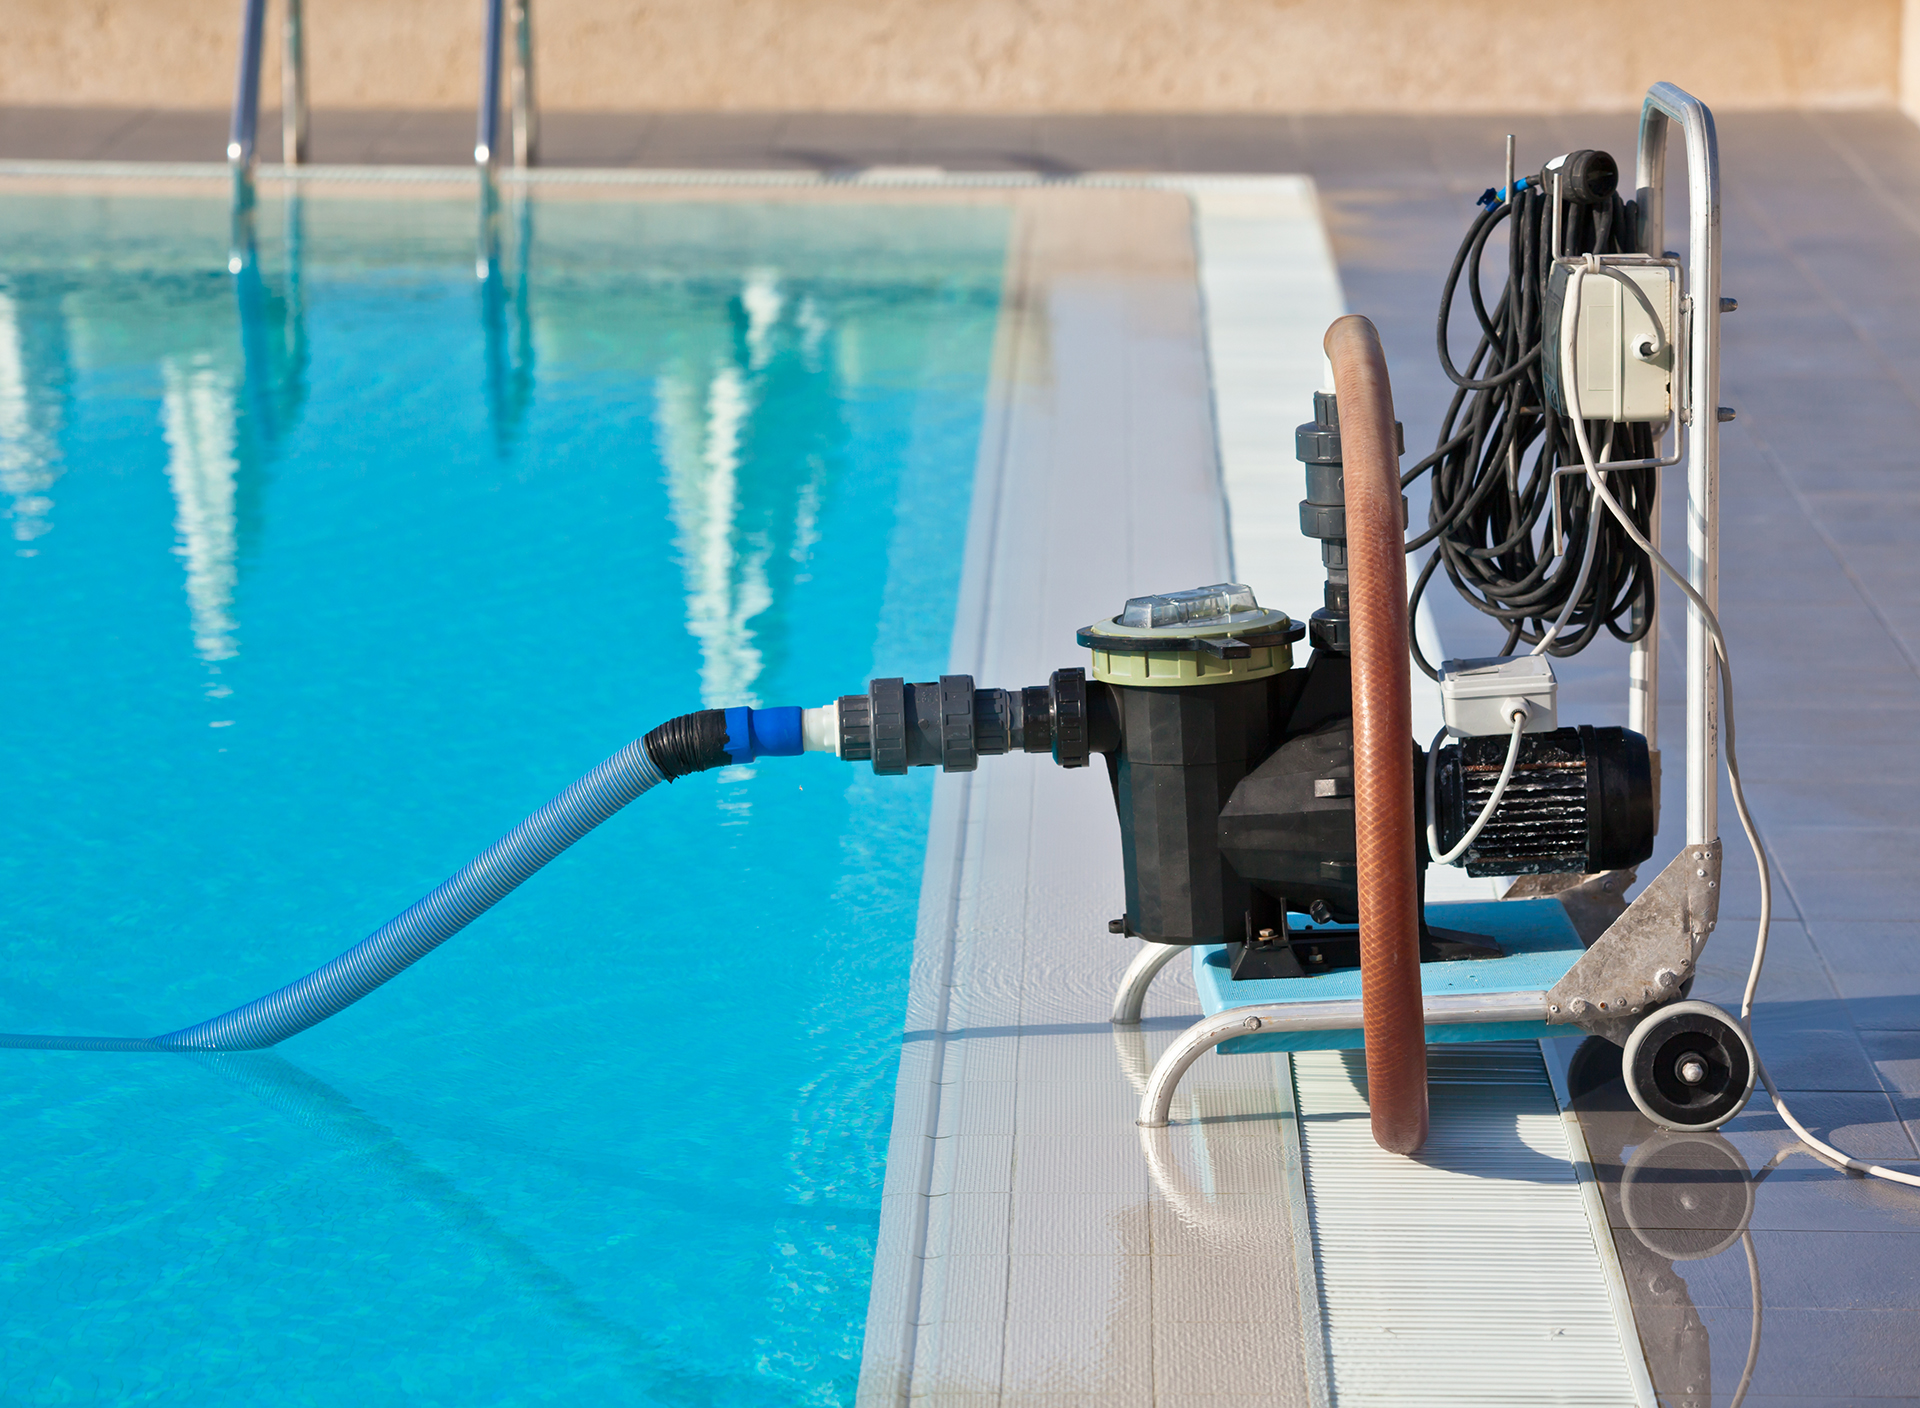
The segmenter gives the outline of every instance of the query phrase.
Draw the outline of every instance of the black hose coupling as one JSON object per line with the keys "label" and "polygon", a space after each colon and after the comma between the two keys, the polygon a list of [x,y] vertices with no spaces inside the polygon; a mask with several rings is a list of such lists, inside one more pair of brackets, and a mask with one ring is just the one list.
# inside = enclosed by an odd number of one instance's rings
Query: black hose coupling
{"label": "black hose coupling", "polygon": [[870,761],[878,775],[903,775],[912,767],[939,765],[945,772],[973,772],[980,757],[1014,752],[1049,753],[1062,767],[1085,767],[1093,752],[1108,752],[1118,745],[1118,717],[1107,686],[1087,680],[1084,669],[1055,670],[1048,685],[1009,690],[976,687],[971,675],[943,675],[937,682],[911,683],[898,678],[873,680],[866,694],[843,696],[837,702],[840,758],[850,761]]}
{"label": "black hose coupling", "polygon": [[728,750],[727,710],[710,709],[677,716],[644,735],[643,744],[651,760],[668,782],[686,775],[726,765],[734,760]]}

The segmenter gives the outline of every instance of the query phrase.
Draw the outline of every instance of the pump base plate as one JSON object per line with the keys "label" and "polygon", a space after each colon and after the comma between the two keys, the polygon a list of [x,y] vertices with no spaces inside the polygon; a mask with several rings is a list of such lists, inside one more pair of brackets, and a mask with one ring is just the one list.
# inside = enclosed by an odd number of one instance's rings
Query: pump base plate
{"label": "pump base plate", "polygon": [[[1239,982],[1309,977],[1359,967],[1359,930],[1349,925],[1289,928],[1290,942],[1254,943],[1230,942],[1224,946],[1232,981]],[[1424,926],[1421,941],[1421,963],[1498,959],[1507,955],[1505,949],[1488,936],[1456,930]]]}
{"label": "pump base plate", "polygon": [[[1469,962],[1430,962],[1421,964],[1421,987],[1427,995],[1547,991],[1555,985],[1586,950],[1557,898],[1435,903],[1426,907],[1430,925],[1460,934],[1492,937],[1505,951],[1505,956]],[[1192,969],[1203,1011],[1210,1016],[1238,1007],[1360,997],[1360,975],[1357,967],[1310,971],[1305,978],[1233,981],[1226,945],[1195,946]],[[1224,1041],[1217,1049],[1223,1053],[1361,1048],[1362,1031],[1354,1030],[1265,1031]],[[1540,1021],[1429,1026],[1428,1042],[1513,1040],[1566,1035],[1569,1029]],[[1292,934],[1294,946],[1304,951],[1315,931],[1303,925]]]}

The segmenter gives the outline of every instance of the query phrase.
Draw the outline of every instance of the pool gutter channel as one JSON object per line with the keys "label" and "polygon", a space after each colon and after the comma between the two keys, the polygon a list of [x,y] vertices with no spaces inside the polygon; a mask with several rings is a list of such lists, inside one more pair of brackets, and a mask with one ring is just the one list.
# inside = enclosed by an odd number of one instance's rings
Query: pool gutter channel
{"label": "pool gutter channel", "polygon": [[[936,787],[923,877],[906,1030],[931,1032],[927,1043],[903,1042],[883,1191],[881,1215],[857,1403],[905,1403],[909,1400],[918,1334],[954,973],[970,790],[964,785]],[[1016,217],[1011,226],[971,505],[951,651],[954,659],[978,659],[984,653],[986,584],[991,579],[1012,412],[1008,391],[1021,380],[1020,300],[1029,275],[1029,221]]]}
{"label": "pool gutter channel", "polygon": [[[1311,1259],[1290,1254],[1306,1246],[1299,1150],[1283,1064],[1208,1058],[1182,1103],[1189,1133],[1165,1164],[1196,1163],[1199,1195],[1170,1197],[1149,1180],[1130,1115],[1140,1071],[1120,1067],[1104,1016],[1126,947],[1102,948],[1088,917],[1119,906],[1112,817],[1104,789],[1075,774],[1001,768],[939,779],[858,1402],[889,1405],[1072,1389],[1118,1405],[1228,1387],[1276,1403],[1328,1403]],[[1154,177],[1104,187],[1182,196],[1160,235],[1168,247],[1140,253],[1141,273],[1116,277],[1062,234],[1063,207],[1016,198],[1017,219],[983,434],[950,670],[994,677],[1072,663],[1046,625],[1105,613],[1146,575],[1232,576],[1242,509],[1275,536],[1292,512],[1287,479],[1258,464],[1228,524],[1227,440],[1213,417],[1216,374],[1195,245],[1196,188],[1249,215],[1275,204],[1308,221],[1316,294],[1297,311],[1310,322],[1339,300],[1309,181],[1296,177],[1188,181]],[[1161,1043],[1195,1002],[1185,972],[1163,978],[1140,1050]],[[1278,404],[1307,400],[1322,371],[1317,352],[1279,370]],[[1255,1347],[1224,1370],[1207,1346],[1251,1336]],[[1046,1167],[1061,1158],[1082,1159],[1074,1198]],[[1263,259],[1257,237],[1232,265],[1243,276]],[[1073,1109],[1044,1108],[1072,1088]],[[1244,374],[1247,349],[1226,349]]]}
{"label": "pool gutter channel", "polygon": [[[931,166],[866,166],[841,169],[603,168],[588,167],[497,169],[491,175],[496,185],[507,188],[623,187],[771,187],[940,190],[1125,189],[1185,191],[1240,188],[1257,190],[1263,185],[1304,181],[1297,176],[1181,175],[1126,171],[1061,174],[1026,171],[957,171]],[[130,181],[232,183],[232,171],[225,162],[145,162],[26,159],[0,159],[0,179]],[[482,174],[473,166],[310,164],[294,167],[264,163],[255,168],[255,183],[278,186],[361,184],[402,185],[448,185],[478,188]]]}

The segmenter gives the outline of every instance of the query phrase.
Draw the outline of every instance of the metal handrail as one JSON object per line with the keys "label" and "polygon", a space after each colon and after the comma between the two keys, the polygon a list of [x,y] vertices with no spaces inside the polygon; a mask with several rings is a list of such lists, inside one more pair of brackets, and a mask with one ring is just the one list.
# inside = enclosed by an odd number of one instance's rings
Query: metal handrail
{"label": "metal handrail", "polygon": [[282,64],[282,161],[289,166],[301,165],[307,161],[309,100],[304,45],[303,0],[284,0]]}
{"label": "metal handrail", "polygon": [[[531,167],[538,158],[538,116],[535,98],[531,0],[487,0],[483,46],[481,91],[475,159],[481,168],[491,170],[500,153],[502,47],[507,23],[511,21],[513,37],[510,85],[512,163],[519,168]],[[237,182],[249,186],[257,156],[259,104],[267,0],[242,0],[242,19],[235,89],[226,155]],[[282,65],[282,160],[289,166],[304,164],[308,157],[310,97],[305,56],[303,0],[283,0]]]}
{"label": "metal handrail", "polygon": [[226,154],[229,164],[237,179],[249,179],[254,163],[257,132],[262,41],[264,32],[266,0],[244,0],[235,95]]}
{"label": "metal handrail", "polygon": [[494,165],[499,149],[500,95],[499,91],[504,0],[487,0],[481,64],[481,88],[474,159],[479,168],[489,169]]}
{"label": "metal handrail", "polygon": [[537,159],[538,135],[538,115],[535,101],[532,32],[531,0],[513,0],[512,13],[514,28],[514,67],[512,73],[511,98],[513,106],[513,142],[515,167],[530,168]]}
{"label": "metal handrail", "polygon": [[509,78],[511,110],[511,140],[513,165],[524,169],[536,161],[538,124],[534,98],[531,0],[487,0],[482,59],[481,90],[474,155],[477,166],[491,170],[501,154],[501,75],[505,30],[510,18],[513,30],[512,66]]}
{"label": "metal handrail", "polygon": [[[257,155],[260,86],[266,25],[266,0],[244,0],[236,82],[226,156],[237,181],[250,181]],[[304,44],[303,0],[284,0],[282,60],[282,153],[285,164],[298,165],[306,161],[308,133],[308,96]]]}

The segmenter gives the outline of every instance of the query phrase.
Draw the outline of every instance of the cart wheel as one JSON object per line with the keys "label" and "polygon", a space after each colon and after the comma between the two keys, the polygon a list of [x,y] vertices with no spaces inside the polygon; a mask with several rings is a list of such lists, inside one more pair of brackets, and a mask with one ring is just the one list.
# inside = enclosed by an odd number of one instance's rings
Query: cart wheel
{"label": "cart wheel", "polygon": [[1753,1089],[1758,1062],[1748,1037],[1733,1017],[1713,1004],[1689,1000],[1666,1005],[1642,1019],[1628,1038],[1622,1056],[1623,1077],[1634,1104],[1653,1122],[1675,1131],[1704,1131],[1721,1127],[1744,1107]]}

